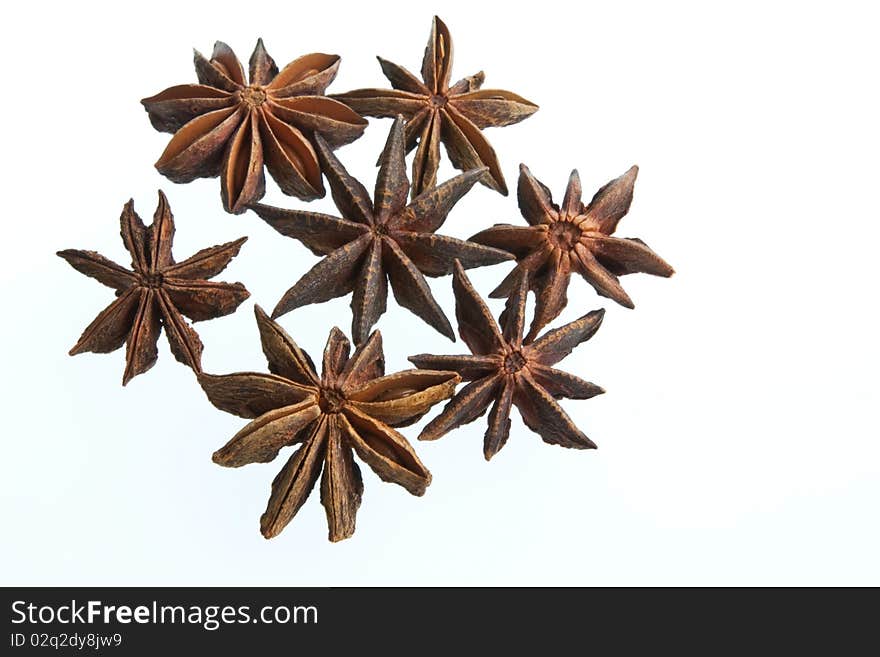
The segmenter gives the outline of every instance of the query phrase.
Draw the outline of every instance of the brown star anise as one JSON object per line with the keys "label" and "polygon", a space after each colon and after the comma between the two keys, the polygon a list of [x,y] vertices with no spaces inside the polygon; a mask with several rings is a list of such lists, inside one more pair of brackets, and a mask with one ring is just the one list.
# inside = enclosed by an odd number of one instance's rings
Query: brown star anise
{"label": "brown star anise", "polygon": [[455,428],[478,419],[492,405],[484,440],[484,456],[488,461],[503,447],[509,437],[511,405],[516,405],[525,424],[546,442],[569,448],[586,449],[597,447],[573,422],[555,400],[561,398],[586,399],[605,392],[600,387],[553,367],[583,341],[587,340],[599,329],[605,310],[595,310],[564,326],[550,331],[531,343],[523,340],[525,306],[528,289],[526,275],[522,275],[497,324],[486,305],[472,286],[463,269],[457,264],[452,278],[459,332],[473,355],[419,355],[408,358],[416,367],[457,371],[467,383],[447,404],[441,413],[428,424],[419,436],[419,440],[435,440]]}
{"label": "brown star anise", "polygon": [[485,77],[483,71],[450,85],[453,51],[452,40],[447,26],[435,15],[421,70],[423,82],[406,69],[378,57],[383,72],[394,89],[363,89],[331,96],[344,102],[364,116],[391,117],[401,114],[408,119],[405,142],[407,154],[419,143],[412,167],[413,197],[434,186],[440,157],[439,146],[443,142],[453,166],[462,171],[487,166],[491,176],[480,181],[506,196],[507,188],[495,151],[480,131],[484,128],[511,125],[521,121],[537,111],[537,105],[509,91],[480,89]]}
{"label": "brown star anise", "polygon": [[209,399],[217,408],[252,420],[212,457],[220,465],[234,467],[273,460],[282,447],[302,443],[273,481],[268,507],[261,518],[261,532],[267,539],[278,535],[297,513],[321,475],[321,500],[327,515],[330,541],[338,541],[352,536],[364,486],[352,451],[383,480],[401,485],[413,495],[423,495],[432,478],[405,438],[392,428],[417,422],[435,403],[450,397],[460,379],[454,372],[411,370],[385,376],[381,336],[377,330],[349,357],[350,343],[338,329],[332,329],[323,356],[323,374],[319,377],[309,356],[257,306],[255,310],[262,344],[271,374],[239,373],[222,376],[199,374],[199,380]]}
{"label": "brown star anise", "polygon": [[577,170],[572,171],[561,208],[553,203],[549,190],[533,176],[525,165],[521,163],[518,187],[518,201],[522,215],[531,226],[526,227],[498,224],[471,237],[474,242],[508,250],[517,257],[517,265],[489,296],[503,299],[514,290],[523,271],[529,275],[530,288],[536,293],[536,309],[528,336],[528,340],[560,314],[567,304],[567,290],[572,270],[580,273],[595,289],[599,295],[607,297],[628,308],[634,308],[633,303],[620,284],[618,276],[638,272],[667,277],[674,273],[674,269],[639,239],[611,237],[621,218],[627,214],[631,203],[638,167],[633,167],[598,190],[588,206],[581,202],[582,190]]}
{"label": "brown star anise", "polygon": [[245,212],[247,204],[260,199],[265,191],[264,165],[284,193],[306,200],[322,197],[324,192],[319,165],[313,147],[314,134],[321,134],[333,148],[352,142],[362,134],[367,122],[344,104],[322,95],[336,75],[340,60],[339,56],[316,53],[305,55],[288,64],[281,73],[259,39],[249,62],[249,84],[245,79],[242,65],[228,45],[217,41],[210,61],[196,50],[194,60],[199,83],[174,86],[141,101],[158,131],[176,133],[155,165],[157,170],[174,182],[185,183],[197,178],[221,176],[221,192],[224,208],[233,213]]}
{"label": "brown star anise", "polygon": [[440,276],[451,273],[453,260],[457,258],[468,268],[493,264],[513,258],[509,252],[450,237],[435,234],[454,205],[485,174],[486,168],[469,171],[425,192],[406,205],[409,182],[406,176],[402,116],[394,122],[381,159],[375,190],[375,202],[371,201],[363,185],[351,177],[320,136],[316,138],[318,155],[330,185],[333,199],[343,218],[305,211],[288,210],[257,204],[251,208],[281,234],[298,239],[316,254],[326,256],[285,293],[273,311],[273,318],[304,305],[326,301],[352,292],[352,333],[358,345],[366,339],[371,328],[385,311],[389,279],[396,301],[451,339],[455,339],[451,325],[430,291],[424,276]]}
{"label": "brown star anise", "polygon": [[70,356],[85,352],[106,353],[114,351],[127,342],[126,364],[122,385],[152,367],[157,359],[157,342],[163,326],[172,352],[177,359],[199,373],[202,348],[200,338],[182,315],[196,322],[231,314],[250,295],[241,283],[223,283],[206,280],[218,275],[238,253],[246,237],[225,244],[204,249],[182,262],[176,264],[171,253],[175,228],[167,197],[159,190],[159,201],[151,226],[147,227],[135,211],[131,199],[124,207],[121,217],[121,234],[125,247],[131,255],[133,272],[92,251],[66,250],[56,253],[78,271],[116,290],[117,299],[101,312],[85,330],[77,343],[70,351]]}

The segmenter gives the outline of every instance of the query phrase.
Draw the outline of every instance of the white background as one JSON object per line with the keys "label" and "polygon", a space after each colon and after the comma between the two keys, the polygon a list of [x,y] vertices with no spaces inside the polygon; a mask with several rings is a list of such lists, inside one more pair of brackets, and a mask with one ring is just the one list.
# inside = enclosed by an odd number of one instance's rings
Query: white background
{"label": "white background", "polygon": [[[697,2],[476,3],[449,0],[435,6],[412,3],[153,2],[136,4],[26,3],[4,17],[0,47],[6,72],[2,106],[2,378],[3,455],[0,459],[0,584],[178,585],[543,584],[880,584],[880,458],[876,247],[878,236],[878,23],[869,3],[737,3],[727,10]],[[138,99],[194,79],[191,48],[210,53],[214,39],[225,39],[245,61],[259,35],[279,64],[311,51],[339,53],[344,60],[331,92],[385,84],[374,54],[418,70],[433,11],[439,11],[454,35],[456,78],[485,69],[488,87],[506,88],[541,104],[540,112],[519,125],[487,131],[512,190],[521,160],[561,198],[568,172],[578,167],[587,195],[637,162],[641,168],[632,209],[618,234],[641,237],[678,270],[669,281],[637,274],[622,279],[637,309],[615,307],[578,278],[561,323],[599,306],[609,309],[601,331],[563,363],[566,369],[606,387],[604,397],[562,403],[600,449],[586,453],[545,445],[515,417],[509,445],[488,465],[480,452],[485,419],[434,442],[415,445],[435,480],[423,499],[365,473],[365,494],[354,539],[327,543],[324,512],[315,493],[281,536],[266,542],[257,530],[272,478],[284,461],[228,471],[209,458],[245,421],[212,408],[188,370],[173,360],[162,337],[158,365],[122,389],[123,354],[66,356],[85,325],[113,298],[110,290],[74,271],[53,253],[62,248],[94,249],[123,264],[129,263],[118,236],[118,212],[129,197],[149,220],[159,186],[168,193],[177,221],[176,257],[247,234],[250,241],[219,280],[244,281],[253,296],[231,317],[200,324],[206,372],[264,370],[252,309],[254,300],[268,308],[317,260],[301,244],[278,235],[254,215],[228,216],[221,209],[217,179],[174,186],[151,167],[170,137],[153,131]],[[412,352],[463,352],[391,301],[382,321],[389,371],[405,368]],[[522,223],[515,201],[478,187],[457,205],[441,232],[463,238],[496,222]],[[319,354],[331,325],[350,330],[347,298],[287,314],[280,322],[312,355]],[[341,159],[370,189],[390,120],[372,120],[363,139],[338,151]],[[473,272],[475,285],[486,294],[510,267],[502,265]],[[449,278],[430,281],[448,315],[454,313]],[[305,207],[270,184],[266,201],[288,207]],[[308,209],[336,212],[327,197]],[[455,173],[444,159],[440,180]]]}

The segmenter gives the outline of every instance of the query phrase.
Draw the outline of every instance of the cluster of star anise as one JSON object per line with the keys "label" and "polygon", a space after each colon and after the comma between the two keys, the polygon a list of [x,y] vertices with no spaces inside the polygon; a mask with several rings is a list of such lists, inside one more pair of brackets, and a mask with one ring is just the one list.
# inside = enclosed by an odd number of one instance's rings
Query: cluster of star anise
{"label": "cluster of star anise", "polygon": [[[173,355],[192,369],[214,406],[250,420],[214,457],[215,463],[233,467],[272,460],[284,448],[299,444],[275,479],[260,529],[267,538],[277,535],[294,516],[318,481],[333,542],[352,535],[364,485],[354,454],[384,480],[397,483],[416,496],[423,494],[432,477],[398,429],[416,422],[441,400],[450,401],[421,431],[420,440],[433,440],[489,412],[483,448],[487,461],[503,447],[510,435],[512,406],[516,406],[526,426],[548,443],[579,449],[596,447],[558,404],[559,398],[585,399],[604,392],[600,387],[554,366],[599,329],[605,310],[595,310],[566,325],[541,333],[565,309],[570,275],[576,271],[600,294],[632,309],[633,305],[618,277],[638,272],[670,277],[674,270],[640,239],[612,237],[631,204],[637,166],[603,186],[585,206],[577,171],[572,172],[561,205],[522,164],[516,194],[526,225],[495,225],[464,241],[437,233],[454,206],[478,181],[506,196],[507,188],[497,155],[481,131],[522,121],[538,109],[536,104],[508,91],[484,89],[482,71],[452,83],[452,41],[447,27],[435,16],[419,78],[401,66],[378,59],[392,89],[365,89],[325,96],[341,58],[317,53],[300,57],[279,70],[260,39],[249,61],[248,76],[232,49],[218,41],[210,59],[195,52],[197,83],[173,86],[142,101],[154,128],[174,134],[155,166],[159,172],[177,184],[219,175],[223,207],[233,214],[251,210],[281,234],[298,240],[321,259],[281,297],[270,316],[254,307],[269,374],[246,372],[217,376],[201,371],[202,342],[189,323],[231,314],[250,295],[242,284],[210,282],[237,255],[246,238],[203,250],[177,264],[171,253],[175,224],[163,192],[151,226],[145,226],[129,201],[121,215],[121,236],[133,262],[129,270],[92,251],[68,250],[59,252],[75,269],[114,289],[117,297],[86,329],[70,353],[110,352],[127,345],[123,385],[155,364],[159,334],[164,329]],[[454,342],[456,334],[425,279],[452,274],[458,332],[471,354],[411,356],[415,369],[385,375],[381,335],[372,329],[386,309],[389,286],[397,302]],[[274,319],[297,308],[350,294],[354,348],[338,327],[331,330],[320,369]],[[333,150],[357,139],[368,125],[363,116],[395,118],[382,154],[372,198],[336,157]],[[325,178],[340,216],[262,205],[266,169],[283,193],[308,201],[325,195]],[[517,262],[490,296],[508,300],[497,322],[464,271],[509,260]],[[460,175],[436,185],[441,143]],[[525,312],[528,291],[535,293],[535,311],[527,330]],[[415,149],[409,182],[405,157]]]}

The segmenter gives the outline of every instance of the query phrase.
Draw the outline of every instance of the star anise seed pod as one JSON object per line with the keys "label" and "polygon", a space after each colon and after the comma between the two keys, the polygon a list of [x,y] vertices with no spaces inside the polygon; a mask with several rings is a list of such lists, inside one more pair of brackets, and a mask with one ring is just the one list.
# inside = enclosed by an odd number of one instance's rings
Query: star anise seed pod
{"label": "star anise seed pod", "polygon": [[484,456],[488,461],[503,447],[509,436],[511,407],[516,405],[526,426],[548,443],[576,449],[587,449],[597,447],[574,423],[555,400],[560,398],[587,399],[605,391],[598,386],[553,367],[582,342],[593,336],[601,324],[605,310],[595,310],[568,324],[550,331],[531,343],[523,340],[526,298],[528,290],[526,276],[522,275],[499,320],[499,326],[457,262],[453,282],[459,333],[473,355],[418,355],[408,358],[416,367],[456,371],[468,383],[448,402],[442,412],[427,425],[419,436],[419,440],[436,440],[453,429],[480,418],[492,404],[484,440]]}
{"label": "star anise seed pod", "polygon": [[320,169],[313,145],[315,134],[320,134],[333,149],[353,141],[363,134],[367,122],[345,104],[322,95],[336,75],[340,60],[339,56],[316,53],[305,55],[290,63],[280,71],[259,39],[249,62],[249,83],[245,78],[243,67],[231,48],[223,42],[216,42],[210,61],[195,50],[194,62],[199,83],[174,86],[141,101],[155,129],[175,134],[155,165],[160,173],[176,183],[186,183],[198,178],[221,176],[221,194],[225,210],[236,214],[244,212],[248,204],[261,199],[265,190],[264,165],[284,193],[307,201],[324,196]]}
{"label": "star anise seed pod", "polygon": [[467,241],[435,234],[454,205],[485,174],[486,168],[468,171],[424,192],[407,205],[408,183],[404,158],[403,118],[398,116],[393,125],[381,160],[375,188],[375,201],[371,201],[363,185],[351,177],[320,136],[316,139],[319,157],[328,180],[333,199],[343,218],[305,211],[287,210],[259,204],[252,206],[254,211],[281,234],[298,239],[317,255],[326,256],[285,293],[273,311],[273,318],[305,305],[325,301],[352,293],[352,333],[357,344],[362,343],[386,308],[389,281],[396,300],[441,333],[454,340],[452,327],[430,290],[424,276],[441,276],[451,273],[453,260],[458,258],[466,268],[495,264],[513,258],[508,252]]}
{"label": "star anise seed pod", "polygon": [[331,96],[346,103],[361,115],[377,117],[394,117],[399,114],[407,118],[405,141],[407,154],[419,143],[412,166],[413,197],[435,186],[440,155],[439,148],[442,141],[453,166],[462,171],[487,166],[491,177],[482,178],[482,183],[506,196],[507,188],[495,151],[482,133],[481,129],[518,123],[537,111],[537,105],[509,91],[481,89],[485,76],[480,72],[450,85],[453,51],[452,40],[447,26],[435,15],[421,70],[423,82],[406,69],[378,57],[383,72],[394,89],[363,89]]}
{"label": "star anise seed pod", "polygon": [[635,306],[620,284],[618,276],[640,272],[666,277],[674,273],[674,269],[639,239],[612,237],[621,218],[627,214],[631,203],[638,167],[634,165],[624,174],[601,187],[587,206],[582,203],[582,188],[577,170],[572,171],[561,207],[553,203],[550,191],[534,177],[525,165],[521,163],[518,187],[518,201],[522,215],[530,225],[526,227],[498,224],[471,237],[474,242],[508,250],[517,257],[517,265],[495,290],[490,293],[490,297],[505,298],[515,289],[522,271],[528,274],[530,289],[536,293],[536,309],[528,336],[530,340],[545,326],[560,314],[567,304],[567,291],[572,271],[577,272],[602,296],[607,297],[628,308]]}
{"label": "star anise seed pod", "polygon": [[363,491],[360,470],[353,457],[353,452],[384,481],[399,484],[413,495],[422,496],[432,477],[404,437],[392,428],[408,425],[418,420],[436,403],[450,397],[460,379],[456,373],[414,369],[384,376],[384,360],[381,337],[377,330],[350,356],[350,344],[340,330],[332,329],[323,356],[323,373],[319,377],[308,354],[297,346],[286,332],[257,306],[255,310],[262,344],[271,374],[239,373],[220,376],[199,374],[199,381],[211,402],[220,409],[252,420],[212,457],[215,463],[230,467],[273,460],[283,447],[300,444],[274,480],[268,505],[261,519],[261,532],[267,539],[278,535],[296,514],[321,476],[321,498],[327,517],[331,542],[349,538],[355,530],[355,519]]}
{"label": "star anise seed pod", "polygon": [[159,200],[152,224],[147,228],[135,211],[132,199],[125,205],[120,219],[122,240],[132,259],[133,272],[93,251],[65,250],[56,253],[78,271],[116,290],[117,299],[102,311],[85,330],[77,343],[70,351],[70,356],[85,352],[109,353],[127,343],[126,362],[122,385],[152,367],[157,359],[157,342],[163,326],[172,352],[177,360],[199,372],[202,346],[199,336],[182,315],[196,322],[231,314],[250,295],[241,283],[223,283],[206,280],[219,274],[238,253],[246,237],[224,244],[204,249],[180,263],[175,263],[172,254],[172,244],[175,230],[173,218],[166,196],[159,190]]}

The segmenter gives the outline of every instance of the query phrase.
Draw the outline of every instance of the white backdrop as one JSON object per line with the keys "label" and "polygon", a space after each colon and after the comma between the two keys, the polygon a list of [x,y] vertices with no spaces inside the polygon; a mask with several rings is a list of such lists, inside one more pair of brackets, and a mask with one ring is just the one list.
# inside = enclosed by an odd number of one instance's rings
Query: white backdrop
{"label": "white backdrop", "polygon": [[[184,585],[541,584],[880,584],[880,453],[875,245],[880,235],[878,208],[878,24],[870,3],[740,3],[725,10],[698,2],[411,3],[214,2],[155,2],[127,5],[29,3],[4,21],[0,46],[7,71],[2,103],[3,147],[2,370],[3,456],[0,460],[0,584]],[[170,137],[153,130],[138,100],[173,84],[195,81],[190,49],[209,53],[215,38],[227,41],[244,60],[260,35],[279,64],[314,50],[342,54],[341,72],[329,91],[386,85],[374,54],[418,70],[434,10],[448,23],[456,45],[455,77],[486,70],[486,87],[506,88],[540,104],[541,110],[520,125],[487,131],[512,189],[521,160],[560,198],[570,169],[579,168],[587,195],[637,162],[641,168],[633,205],[618,234],[642,238],[678,270],[669,281],[636,274],[623,280],[637,307],[629,311],[598,297],[583,280],[573,280],[562,323],[600,306],[609,310],[601,331],[564,362],[564,368],[606,387],[607,395],[562,404],[600,448],[586,453],[545,445],[515,417],[509,445],[489,464],[481,456],[484,419],[417,450],[435,478],[423,499],[365,473],[365,494],[354,539],[328,544],[324,514],[316,492],[280,537],[266,542],[257,530],[272,478],[283,462],[223,470],[209,458],[244,422],[214,409],[162,338],[158,365],[122,389],[123,354],[66,356],[84,327],[112,298],[111,291],[75,272],[53,253],[60,248],[90,248],[127,265],[116,221],[129,196],[146,219],[153,214],[157,187],[167,191],[177,222],[176,256],[248,234],[242,253],[217,280],[244,281],[253,296],[231,317],[200,324],[206,372],[265,370],[252,311],[253,301],[269,308],[317,260],[300,244],[277,234],[253,214],[224,215],[216,179],[174,186],[151,167]],[[392,302],[381,322],[389,371],[405,368],[409,354],[463,352]],[[496,222],[522,222],[515,202],[479,186],[458,204],[441,232],[463,238]],[[347,298],[286,314],[280,322],[311,354],[319,354],[332,324],[350,330]],[[370,189],[390,120],[372,120],[363,139],[338,151],[341,159]],[[473,271],[472,280],[485,295],[508,270],[509,264]],[[430,281],[438,300],[452,317],[450,278]],[[266,202],[304,208],[270,184]],[[329,197],[307,207],[335,213]],[[444,158],[440,180],[455,173]],[[405,431],[414,441],[422,423]]]}

